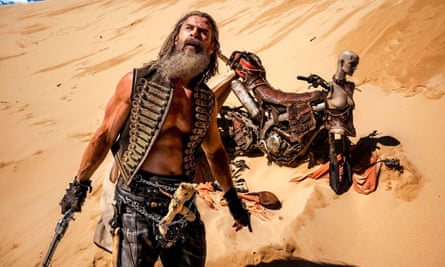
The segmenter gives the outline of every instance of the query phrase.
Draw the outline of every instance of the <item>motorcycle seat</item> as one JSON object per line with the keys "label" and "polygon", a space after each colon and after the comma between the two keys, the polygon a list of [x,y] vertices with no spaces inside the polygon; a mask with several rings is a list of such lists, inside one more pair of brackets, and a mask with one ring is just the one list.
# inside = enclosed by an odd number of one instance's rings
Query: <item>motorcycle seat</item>
{"label": "motorcycle seat", "polygon": [[275,89],[266,85],[258,86],[255,90],[255,94],[258,100],[264,103],[265,102],[277,105],[281,105],[285,106],[289,104],[301,102],[309,102],[317,100],[322,98],[323,96],[321,91],[315,91],[300,93],[290,93]]}

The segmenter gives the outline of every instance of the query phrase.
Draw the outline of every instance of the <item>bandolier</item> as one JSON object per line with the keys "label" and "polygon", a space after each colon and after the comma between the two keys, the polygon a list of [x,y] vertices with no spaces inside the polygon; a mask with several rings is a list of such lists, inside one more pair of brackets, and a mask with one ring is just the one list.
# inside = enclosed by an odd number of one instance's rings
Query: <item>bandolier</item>
{"label": "bandolier", "polygon": [[[174,88],[168,80],[161,72],[157,71],[157,65],[152,63],[147,66],[142,68],[134,69],[131,102],[131,112],[118,139],[115,143],[112,148],[113,153],[120,171],[127,185],[129,185],[135,175],[145,160],[149,152],[160,132],[167,116],[168,111],[172,102]],[[189,136],[184,149],[184,175],[193,178],[195,171],[195,155],[197,149],[201,144],[210,122],[215,101],[213,92],[203,83],[199,82],[194,85],[193,92],[193,97],[195,113],[192,132]]]}

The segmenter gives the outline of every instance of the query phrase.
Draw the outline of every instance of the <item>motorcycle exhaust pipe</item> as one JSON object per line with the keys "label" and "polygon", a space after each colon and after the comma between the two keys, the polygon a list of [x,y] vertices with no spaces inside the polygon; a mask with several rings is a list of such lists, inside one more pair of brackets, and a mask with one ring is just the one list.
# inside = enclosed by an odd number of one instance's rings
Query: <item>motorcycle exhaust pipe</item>
{"label": "motorcycle exhaust pipe", "polygon": [[[251,118],[256,121],[259,121],[260,117],[260,112],[257,103],[254,101],[252,96],[248,93],[248,89],[245,87],[241,81],[237,79],[233,79],[231,82],[231,87],[236,96],[241,103],[247,110]],[[226,64],[228,64],[228,57],[226,57],[220,50],[218,51],[217,52],[217,56]]]}
{"label": "motorcycle exhaust pipe", "polygon": [[247,110],[251,118],[252,118],[256,121],[258,121],[260,116],[260,112],[257,104],[253,99],[253,98],[248,92],[248,90],[240,80],[236,79],[235,79],[231,82],[231,86],[233,91],[238,99],[243,105]]}
{"label": "motorcycle exhaust pipe", "polygon": [[311,105],[312,106],[312,110],[315,112],[320,112],[326,109],[326,104],[323,100],[323,102]]}

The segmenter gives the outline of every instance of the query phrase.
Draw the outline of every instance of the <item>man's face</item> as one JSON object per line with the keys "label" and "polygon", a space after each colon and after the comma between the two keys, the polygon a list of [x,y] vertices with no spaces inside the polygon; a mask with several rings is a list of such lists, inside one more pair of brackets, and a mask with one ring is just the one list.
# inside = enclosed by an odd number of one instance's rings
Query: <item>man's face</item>
{"label": "man's face", "polygon": [[211,26],[206,18],[194,15],[187,18],[182,25],[176,38],[174,52],[167,58],[162,63],[164,71],[169,79],[187,81],[192,79],[203,73],[209,66],[211,60],[211,56],[215,50],[213,42],[212,30]]}
{"label": "man's face", "polygon": [[175,44],[177,50],[181,50],[185,53],[193,52],[195,53],[199,53],[206,52],[209,56],[213,53],[215,49],[212,41],[213,39],[211,26],[206,18],[198,16],[191,16],[186,19],[181,27],[178,35],[176,39]]}

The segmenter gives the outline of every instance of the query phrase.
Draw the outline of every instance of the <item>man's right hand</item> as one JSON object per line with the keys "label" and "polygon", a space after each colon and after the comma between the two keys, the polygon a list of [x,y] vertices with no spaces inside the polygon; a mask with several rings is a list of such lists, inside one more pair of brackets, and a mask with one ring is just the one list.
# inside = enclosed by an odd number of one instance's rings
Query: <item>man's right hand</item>
{"label": "man's right hand", "polygon": [[61,213],[63,214],[70,209],[74,212],[78,212],[81,211],[81,207],[85,200],[88,190],[90,193],[92,189],[90,180],[81,182],[78,182],[76,178],[74,178],[73,182],[71,182],[66,190],[65,194],[60,202],[61,208]]}

